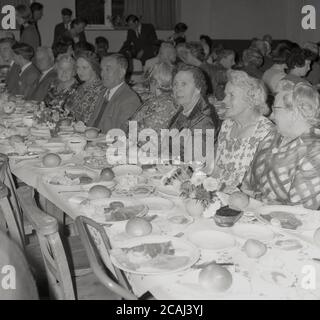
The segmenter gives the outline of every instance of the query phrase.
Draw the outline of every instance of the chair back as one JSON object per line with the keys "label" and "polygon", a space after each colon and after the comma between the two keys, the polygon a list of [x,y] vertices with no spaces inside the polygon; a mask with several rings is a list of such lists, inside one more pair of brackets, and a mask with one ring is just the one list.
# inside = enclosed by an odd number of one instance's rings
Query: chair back
{"label": "chair back", "polygon": [[133,294],[129,283],[124,273],[112,264],[110,256],[110,252],[111,248],[109,239],[103,226],[97,223],[91,219],[80,215],[76,220],[76,226],[87,254],[92,270],[100,281],[110,290],[124,299],[129,300],[135,300],[139,299]]}
{"label": "chair back", "polygon": [[18,195],[20,203],[24,213],[36,232],[45,266],[50,293],[53,298],[59,300],[75,300],[75,293],[71,275],[64,248],[59,233],[58,223],[56,219],[52,217],[40,210],[34,198],[34,190],[30,187],[27,186],[18,188]]}
{"label": "chair back", "polygon": [[38,300],[39,298],[35,280],[31,272],[29,265],[23,252],[15,242],[5,233],[0,230],[0,268],[2,269],[2,273],[6,275],[6,281],[3,281],[0,287],[0,300]]}
{"label": "chair back", "polygon": [[23,222],[23,216],[17,197],[16,189],[14,181],[11,172],[9,168],[9,160],[7,156],[3,154],[0,154],[0,226],[3,230],[9,234],[10,238],[14,240],[22,249],[25,245],[25,236]]}

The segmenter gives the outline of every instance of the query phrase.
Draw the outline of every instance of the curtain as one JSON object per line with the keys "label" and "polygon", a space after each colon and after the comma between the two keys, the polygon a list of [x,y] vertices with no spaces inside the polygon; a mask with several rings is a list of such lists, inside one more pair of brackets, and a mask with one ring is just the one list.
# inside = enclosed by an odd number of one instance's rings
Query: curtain
{"label": "curtain", "polygon": [[143,22],[148,23],[152,23],[156,29],[171,30],[176,23],[177,19],[177,15],[176,10],[178,6],[177,4],[177,0],[125,0],[125,15],[133,14],[138,16]]}

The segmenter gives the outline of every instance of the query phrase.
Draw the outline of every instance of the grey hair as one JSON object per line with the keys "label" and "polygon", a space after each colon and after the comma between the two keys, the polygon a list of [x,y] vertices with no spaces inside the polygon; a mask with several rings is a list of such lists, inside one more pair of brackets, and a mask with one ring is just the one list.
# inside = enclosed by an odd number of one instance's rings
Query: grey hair
{"label": "grey hair", "polygon": [[37,52],[42,52],[46,54],[47,54],[53,64],[54,60],[54,55],[52,49],[50,47],[42,46],[43,47],[38,47],[37,50]]}
{"label": "grey hair", "polygon": [[75,60],[71,55],[66,53],[67,54],[60,54],[57,58],[55,64],[55,68],[58,69],[59,64],[63,63],[61,62],[66,62],[70,64],[74,70],[75,68]]}
{"label": "grey hair", "polygon": [[319,94],[315,88],[310,85],[306,83],[301,83],[295,84],[291,82],[286,84],[286,87],[279,91],[276,97],[282,99],[285,107],[290,110],[297,110],[304,119],[312,126],[318,126],[320,123],[320,98]]}
{"label": "grey hair", "polygon": [[267,91],[265,86],[263,82],[250,76],[244,71],[236,71],[232,70],[228,72],[228,82],[235,86],[239,87],[245,92],[249,106],[253,107],[256,112],[262,115],[267,115],[269,112],[269,108],[266,102],[267,100]]}

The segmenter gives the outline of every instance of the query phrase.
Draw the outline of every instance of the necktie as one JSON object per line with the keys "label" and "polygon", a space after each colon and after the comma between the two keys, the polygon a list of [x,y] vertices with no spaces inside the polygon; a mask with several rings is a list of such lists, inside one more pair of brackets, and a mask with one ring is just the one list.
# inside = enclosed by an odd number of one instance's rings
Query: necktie
{"label": "necktie", "polygon": [[102,105],[98,115],[94,122],[93,127],[98,127],[101,120],[101,118],[107,106],[109,101],[110,91],[111,90],[107,90],[104,96],[104,100],[103,105]]}
{"label": "necktie", "polygon": [[22,24],[20,27],[20,37],[21,37],[25,28]]}
{"label": "necktie", "polygon": [[38,26],[37,22],[35,22],[35,26],[39,37],[39,43],[41,47],[41,37]]}

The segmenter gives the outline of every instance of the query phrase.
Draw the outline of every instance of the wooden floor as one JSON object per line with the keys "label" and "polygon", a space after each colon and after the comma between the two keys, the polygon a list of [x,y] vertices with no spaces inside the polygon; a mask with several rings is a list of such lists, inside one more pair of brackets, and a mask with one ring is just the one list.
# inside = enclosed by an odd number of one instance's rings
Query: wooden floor
{"label": "wooden floor", "polygon": [[[36,236],[33,234],[28,236],[28,242],[26,250],[27,252],[27,258],[29,262],[37,284],[40,298],[44,300],[49,299],[48,287],[44,263],[42,257],[38,240]],[[118,300],[119,298],[114,294],[103,286],[92,272],[82,276],[74,277],[77,290],[77,295],[79,300]],[[90,266],[84,249],[81,243],[79,236],[69,236],[64,239],[67,256],[70,258],[69,263],[71,268],[76,270],[89,268]],[[69,253],[71,252],[70,248],[72,248],[72,255]],[[71,256],[76,258],[72,259]]]}

